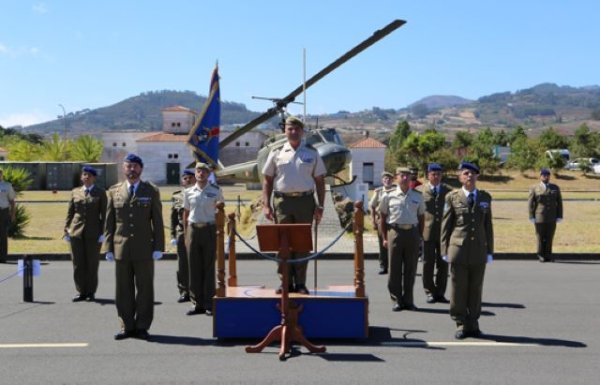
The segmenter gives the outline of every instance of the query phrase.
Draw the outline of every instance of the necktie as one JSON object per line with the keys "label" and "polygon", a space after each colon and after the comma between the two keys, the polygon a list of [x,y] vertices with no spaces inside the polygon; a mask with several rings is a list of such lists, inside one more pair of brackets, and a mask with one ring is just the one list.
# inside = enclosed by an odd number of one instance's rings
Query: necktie
{"label": "necktie", "polygon": [[135,190],[133,189],[135,188],[134,185],[131,185],[129,188],[129,196],[131,199],[134,195]]}
{"label": "necktie", "polygon": [[433,187],[432,192],[432,193],[434,200],[436,199],[438,194],[437,187]]}
{"label": "necktie", "polygon": [[84,192],[86,197],[87,196],[88,196],[90,191],[89,187],[88,189],[87,187]]}
{"label": "necktie", "polygon": [[475,199],[473,191],[468,194],[467,201],[467,202],[470,208],[473,208],[474,203]]}

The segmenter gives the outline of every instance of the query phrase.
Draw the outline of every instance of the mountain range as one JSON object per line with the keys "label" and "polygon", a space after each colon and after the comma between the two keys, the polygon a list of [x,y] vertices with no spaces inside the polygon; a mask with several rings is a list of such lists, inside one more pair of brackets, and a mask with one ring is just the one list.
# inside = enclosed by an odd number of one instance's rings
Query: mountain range
{"label": "mountain range", "polygon": [[[365,130],[374,131],[378,137],[385,137],[400,120],[407,120],[416,131],[432,127],[451,133],[458,130],[468,130],[489,127],[493,129],[509,129],[520,125],[532,132],[551,126],[568,134],[582,123],[586,123],[594,130],[600,130],[600,86],[577,87],[561,86],[551,83],[543,83],[530,88],[517,91],[496,93],[471,100],[456,96],[428,96],[402,108],[394,109],[382,109],[377,107],[359,112],[340,111],[336,113],[308,116],[308,122],[318,122],[319,126],[334,127],[347,136],[356,136]],[[67,114],[66,119],[59,119],[22,128],[25,132],[48,134],[67,130],[70,136],[107,131],[160,131],[162,127],[161,109],[179,105],[199,111],[206,100],[206,96],[201,96],[191,91],[177,91],[163,90],[146,92],[109,106],[91,110],[87,109]],[[244,104],[232,102],[222,102],[222,125],[226,127],[245,123],[260,115],[260,112],[249,111]],[[275,127],[278,119],[274,118],[266,125]]]}

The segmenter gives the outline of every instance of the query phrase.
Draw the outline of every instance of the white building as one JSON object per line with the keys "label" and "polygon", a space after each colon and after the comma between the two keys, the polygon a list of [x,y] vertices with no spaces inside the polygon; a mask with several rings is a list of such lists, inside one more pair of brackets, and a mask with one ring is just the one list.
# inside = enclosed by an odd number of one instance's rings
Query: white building
{"label": "white building", "polygon": [[373,187],[381,186],[381,174],[384,170],[385,166],[385,151],[387,147],[382,143],[372,138],[366,137],[348,146],[352,155],[352,160],[350,166],[350,175],[357,177],[357,183],[366,183]]}
{"label": "white building", "polygon": [[[134,153],[141,157],[144,163],[143,179],[160,185],[171,184],[179,184],[182,171],[195,161],[191,149],[187,144],[187,137],[198,116],[196,112],[188,108],[179,106],[162,109],[163,131],[157,132],[105,132],[102,136],[104,147],[102,162],[113,162],[120,163],[128,153]],[[223,164],[228,165],[255,159],[256,155],[266,136],[259,132],[248,132],[222,150],[219,156]],[[221,132],[220,139],[228,136],[231,132]],[[118,178],[122,181],[124,177],[120,171]]]}

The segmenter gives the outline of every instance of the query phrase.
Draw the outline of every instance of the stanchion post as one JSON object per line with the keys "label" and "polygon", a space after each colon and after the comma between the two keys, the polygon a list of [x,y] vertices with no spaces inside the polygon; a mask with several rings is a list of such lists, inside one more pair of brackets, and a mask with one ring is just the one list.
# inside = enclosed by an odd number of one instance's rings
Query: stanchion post
{"label": "stanchion post", "polygon": [[355,278],[354,276],[355,294],[356,297],[365,297],[364,276],[364,254],[363,243],[364,221],[363,201],[356,201],[354,205],[355,208],[353,218],[353,232],[355,240],[354,260]]}
{"label": "stanchion post", "polygon": [[225,273],[224,250],[224,225],[225,221],[224,206],[224,202],[217,202],[216,226],[217,236],[216,242],[217,242],[216,248],[217,254],[217,280],[216,297],[225,297],[226,288],[225,287]]}
{"label": "stanchion post", "polygon": [[23,258],[23,302],[33,302],[33,259],[29,256],[25,255]]}
{"label": "stanchion post", "polygon": [[237,279],[236,256],[236,249],[235,245],[236,239],[236,217],[235,213],[230,213],[228,216],[228,223],[227,227],[229,239],[229,247],[228,262],[229,268],[228,287],[237,287]]}

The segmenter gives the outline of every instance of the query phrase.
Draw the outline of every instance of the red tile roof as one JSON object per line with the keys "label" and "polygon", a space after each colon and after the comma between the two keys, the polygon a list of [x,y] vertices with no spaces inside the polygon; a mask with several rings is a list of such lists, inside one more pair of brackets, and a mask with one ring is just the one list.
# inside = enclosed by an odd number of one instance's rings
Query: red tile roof
{"label": "red tile roof", "polygon": [[353,143],[348,146],[350,148],[387,148],[387,146],[380,142],[374,139],[370,138],[365,138]]}

